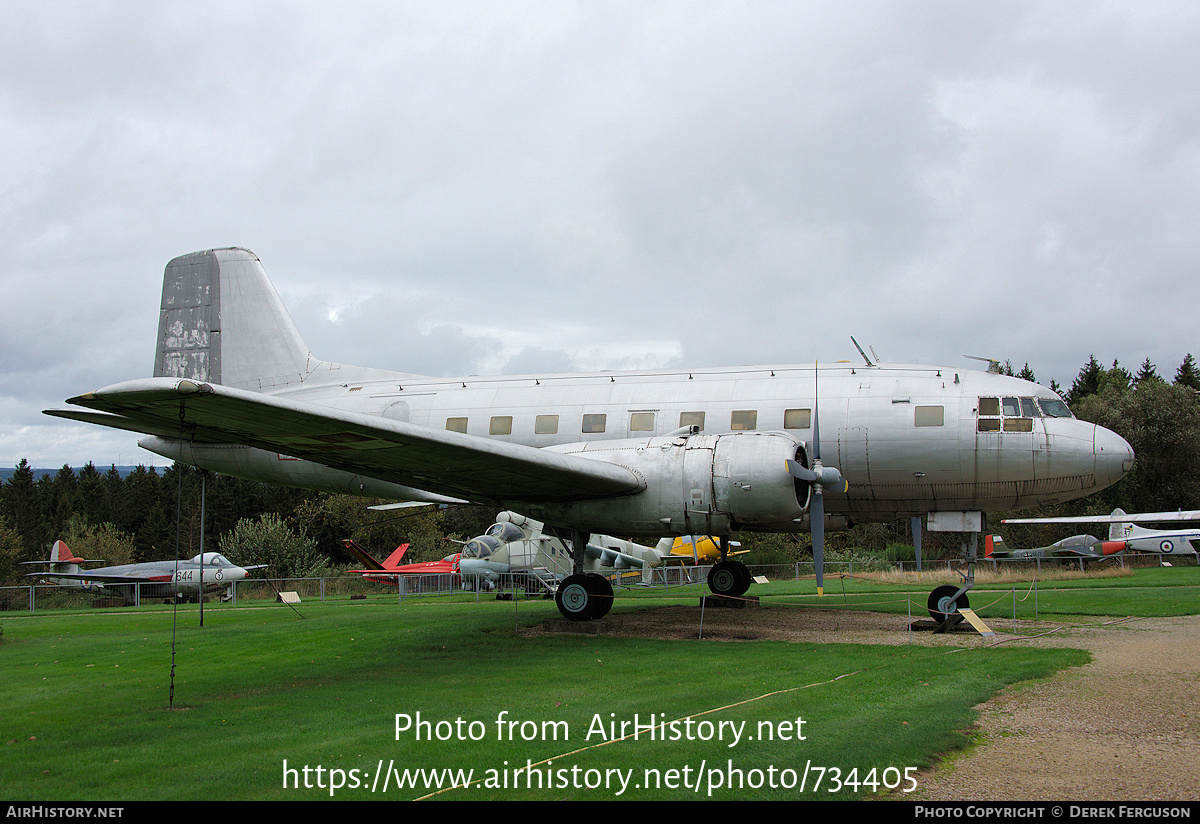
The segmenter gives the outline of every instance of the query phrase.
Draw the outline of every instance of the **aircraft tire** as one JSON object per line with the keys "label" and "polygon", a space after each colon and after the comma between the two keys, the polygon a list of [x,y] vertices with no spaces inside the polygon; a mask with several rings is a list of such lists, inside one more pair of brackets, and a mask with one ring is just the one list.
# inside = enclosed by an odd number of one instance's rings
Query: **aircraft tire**
{"label": "aircraft tire", "polygon": [[735,562],[738,568],[741,581],[739,585],[740,589],[738,593],[739,596],[746,593],[753,582],[751,573],[745,564],[739,562]]}
{"label": "aircraft tire", "polygon": [[588,575],[570,575],[562,581],[557,590],[555,597],[556,605],[563,616],[568,620],[577,621],[591,620],[596,607],[597,599],[594,590],[595,585],[590,582]]}
{"label": "aircraft tire", "polygon": [[592,595],[594,606],[591,617],[593,619],[599,619],[608,614],[613,604],[613,589],[608,579],[600,575],[589,573],[588,577],[593,588]]}
{"label": "aircraft tire", "polygon": [[735,561],[723,561],[717,563],[710,569],[707,580],[708,585],[713,594],[731,597],[737,597],[743,595],[749,588],[751,581],[749,570],[742,563]]}
{"label": "aircraft tire", "polygon": [[951,600],[959,588],[951,585],[944,585],[934,589],[930,595],[927,604],[929,614],[934,621],[940,624],[950,615],[969,607],[969,601],[965,592],[955,600]]}

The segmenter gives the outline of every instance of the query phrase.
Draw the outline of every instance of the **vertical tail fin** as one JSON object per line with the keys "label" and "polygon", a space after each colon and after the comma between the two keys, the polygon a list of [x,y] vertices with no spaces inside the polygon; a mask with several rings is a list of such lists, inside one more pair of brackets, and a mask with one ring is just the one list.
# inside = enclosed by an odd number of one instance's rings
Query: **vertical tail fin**
{"label": "vertical tail fin", "polygon": [[984,557],[989,558],[994,556],[999,557],[1007,557],[1007,549],[1002,536],[998,535],[987,535],[985,538],[985,552]]}
{"label": "vertical tail fin", "polygon": [[75,574],[81,572],[78,564],[86,560],[75,556],[64,541],[56,540],[51,549],[49,571],[65,574]]}
{"label": "vertical tail fin", "polygon": [[[1126,523],[1111,523],[1109,531],[1109,541],[1124,541],[1134,532],[1133,525],[1130,521]],[[1118,508],[1113,510],[1111,515],[1116,516],[1123,516],[1126,514],[1122,509]]]}
{"label": "vertical tail fin", "polygon": [[401,561],[409,548],[409,544],[406,543],[399,546],[383,563],[385,570],[399,566]]}
{"label": "vertical tail fin", "polygon": [[167,264],[164,278],[154,375],[184,378],[261,391],[303,381],[316,364],[256,255],[243,248],[206,250],[178,257]]}

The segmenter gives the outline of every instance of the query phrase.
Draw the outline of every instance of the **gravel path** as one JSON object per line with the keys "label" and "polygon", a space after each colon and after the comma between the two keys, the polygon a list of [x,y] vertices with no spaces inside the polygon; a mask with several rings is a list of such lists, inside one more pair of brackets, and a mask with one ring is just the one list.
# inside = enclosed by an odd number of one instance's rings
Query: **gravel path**
{"label": "gravel path", "polygon": [[1052,644],[1090,649],[1094,659],[1089,665],[1062,671],[1046,681],[1009,690],[979,707],[979,744],[920,778],[919,800],[1165,801],[1200,800],[1200,706],[1200,616],[1182,618],[1150,619],[1087,626],[1069,625],[1052,635],[1021,643]]}
{"label": "gravel path", "polygon": [[[1043,682],[1020,684],[979,707],[977,743],[965,752],[956,753],[919,778],[920,789],[904,800],[955,801],[1012,800],[1085,801],[1171,801],[1200,799],[1200,616],[1162,619],[1100,620],[1070,624],[1020,622],[1015,635],[1011,621],[996,622],[997,638],[989,642],[971,631],[936,636],[928,631],[908,632],[909,617],[869,613],[766,608],[747,610],[705,610],[703,638],[729,641],[765,639],[867,643],[979,646],[994,643],[1083,648],[1092,651],[1092,663],[1062,671]],[[683,606],[618,615],[609,634],[669,638],[696,638],[700,628],[700,609]],[[927,617],[916,616],[918,626],[930,624]]]}

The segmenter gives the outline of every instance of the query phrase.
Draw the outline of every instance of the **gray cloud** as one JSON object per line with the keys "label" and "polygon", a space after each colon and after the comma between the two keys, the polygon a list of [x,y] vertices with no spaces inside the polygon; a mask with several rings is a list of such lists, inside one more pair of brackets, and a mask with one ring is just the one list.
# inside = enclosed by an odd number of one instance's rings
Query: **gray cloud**
{"label": "gray cloud", "polygon": [[962,353],[1007,358],[1067,385],[1090,354],[1134,368],[1147,356],[1168,376],[1196,343],[1186,308],[1198,297],[1193,231],[1200,215],[1200,92],[1195,87],[1200,10],[1187,3],[589,3],[93,4],[11,2],[0,38],[0,278],[8,310],[0,337],[0,462],[36,456],[47,465],[135,458],[134,438],[56,422],[38,413],[74,394],[150,371],[162,266],[178,253],[240,244],[257,251],[315,352],[333,360],[434,374],[791,362],[855,357],[849,334],[889,359],[964,364]]}

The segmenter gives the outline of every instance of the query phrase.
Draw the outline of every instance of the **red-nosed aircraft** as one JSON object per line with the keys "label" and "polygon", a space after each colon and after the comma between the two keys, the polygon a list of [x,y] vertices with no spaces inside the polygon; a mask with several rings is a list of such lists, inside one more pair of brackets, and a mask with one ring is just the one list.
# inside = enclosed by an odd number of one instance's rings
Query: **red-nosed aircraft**
{"label": "red-nosed aircraft", "polygon": [[360,574],[367,580],[382,583],[394,584],[398,576],[441,573],[458,574],[460,553],[454,553],[446,556],[440,560],[407,564],[400,563],[409,548],[409,544],[402,544],[385,560],[381,563],[351,539],[343,539],[343,544],[347,550],[358,558],[365,568],[349,570],[349,574]]}

